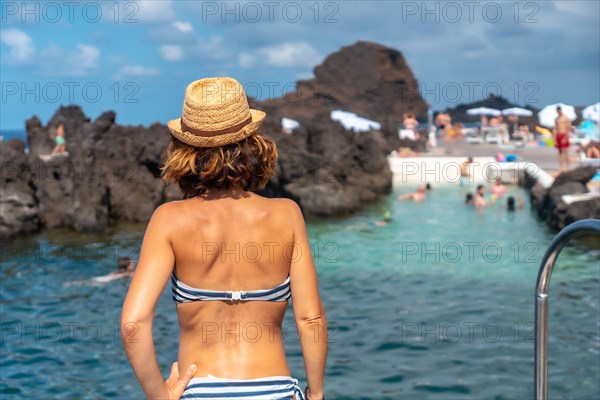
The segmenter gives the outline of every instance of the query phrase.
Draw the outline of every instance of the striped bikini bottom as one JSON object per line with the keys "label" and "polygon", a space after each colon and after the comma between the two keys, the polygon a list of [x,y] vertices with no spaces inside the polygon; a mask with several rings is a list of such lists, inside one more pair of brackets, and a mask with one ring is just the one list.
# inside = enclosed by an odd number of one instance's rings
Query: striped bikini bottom
{"label": "striped bikini bottom", "polygon": [[219,378],[209,375],[205,377],[192,378],[180,399],[201,399],[220,400],[233,399],[256,400],[305,400],[304,396],[298,385],[298,381],[292,377],[286,376],[274,376],[243,380],[237,379]]}

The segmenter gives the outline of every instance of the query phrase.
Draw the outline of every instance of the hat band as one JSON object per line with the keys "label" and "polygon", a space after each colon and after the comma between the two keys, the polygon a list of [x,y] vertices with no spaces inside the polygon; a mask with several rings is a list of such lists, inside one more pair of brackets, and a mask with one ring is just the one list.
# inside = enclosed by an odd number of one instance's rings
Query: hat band
{"label": "hat band", "polygon": [[185,124],[183,118],[181,118],[181,127],[183,132],[187,132],[196,136],[206,137],[210,137],[225,134],[238,132],[252,121],[252,116],[250,115],[247,119],[240,123],[224,129],[211,131],[201,130],[192,128]]}

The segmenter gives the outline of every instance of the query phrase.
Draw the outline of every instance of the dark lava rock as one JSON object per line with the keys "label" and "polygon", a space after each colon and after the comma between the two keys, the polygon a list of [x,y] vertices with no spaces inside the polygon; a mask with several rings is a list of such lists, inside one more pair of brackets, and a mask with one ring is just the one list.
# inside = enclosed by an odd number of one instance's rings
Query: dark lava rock
{"label": "dark lava rock", "polygon": [[588,183],[595,174],[597,170],[594,166],[586,166],[562,173],[557,177],[552,186],[554,188],[562,185],[569,182],[579,182],[584,185]]}
{"label": "dark lava rock", "polygon": [[[79,106],[60,107],[46,127],[42,126],[37,116],[29,119],[26,124],[29,147],[29,154],[22,153],[23,146],[10,142],[2,146],[3,187],[0,198],[2,222],[2,235],[7,236],[18,232],[31,231],[44,227],[69,227],[79,231],[107,231],[115,220],[146,222],[156,207],[167,200],[181,197],[179,191],[167,185],[160,178],[160,164],[170,136],[165,125],[155,124],[149,127],[115,125],[115,112],[105,112],[92,123]],[[60,123],[64,123],[67,154],[50,156],[53,149],[52,136]]]}
{"label": "dark lava rock", "polygon": [[268,185],[263,194],[291,198],[297,201],[305,213],[313,215],[328,216],[344,214],[355,211],[365,204],[390,191],[392,177],[387,160],[387,143],[380,132],[356,133],[347,131],[339,124],[329,118],[329,113],[321,111],[308,120],[300,120],[301,127],[291,134],[281,134],[280,120],[281,116],[270,114],[261,131],[272,137],[277,144],[279,155],[277,175]]}
{"label": "dark lava rock", "polygon": [[41,225],[38,203],[34,195],[34,190],[30,183],[32,172],[28,162],[28,158],[24,151],[24,145],[19,139],[13,139],[7,142],[0,143],[1,174],[0,189],[0,237],[7,237],[13,234],[36,231]]}
{"label": "dark lava rock", "polygon": [[[392,178],[386,155],[401,144],[396,131],[404,112],[411,111],[423,119],[428,108],[419,93],[417,80],[399,51],[378,44],[360,41],[329,56],[322,65],[315,67],[315,78],[298,82],[296,92],[279,98],[261,102],[250,99],[251,107],[263,109],[268,116],[261,130],[262,134],[272,137],[278,145],[279,159],[276,174],[262,193],[267,196],[287,197],[296,200],[307,214],[330,216],[353,212],[366,203],[390,191]],[[121,126],[115,123],[116,114],[108,110],[92,122],[78,105],[60,106],[46,127],[35,116],[26,121],[27,137],[29,152],[25,154],[23,144],[12,141],[2,144],[2,188],[0,192],[0,233],[5,236],[47,227],[69,227],[79,231],[107,231],[116,219],[145,223],[160,203],[182,198],[179,189],[160,180],[160,169],[170,136],[165,125],[137,126]],[[357,133],[347,131],[337,122],[330,120],[330,112],[335,109],[342,109],[382,123],[381,131]],[[57,127],[64,123],[67,154],[51,156]],[[283,116],[298,120],[302,125],[291,134],[283,134],[280,120]],[[424,151],[425,139],[405,146]]]}
{"label": "dark lava rock", "polygon": [[551,227],[558,230],[576,221],[584,219],[600,219],[600,197],[598,196],[589,200],[573,202],[567,205],[562,199],[562,195],[589,193],[586,185],[596,172],[595,167],[584,167],[563,173],[557,177],[552,186],[548,189],[544,189],[538,185],[533,186],[530,191],[531,204],[537,211],[539,216]]}
{"label": "dark lava rock", "polygon": [[[323,63],[314,69],[315,79],[297,81],[296,91],[282,97],[263,102],[261,106],[267,113],[274,112],[283,116],[301,121],[311,120],[317,111],[331,111],[337,109],[356,113],[360,116],[379,122],[382,126],[381,131],[387,142],[387,151],[398,148],[400,143],[397,131],[403,120],[403,114],[409,111],[413,112],[422,120],[426,120],[428,107],[419,92],[419,84],[403,56],[398,50],[367,41],[359,41],[354,44],[343,48],[327,57]],[[413,147],[411,142],[407,147]]]}

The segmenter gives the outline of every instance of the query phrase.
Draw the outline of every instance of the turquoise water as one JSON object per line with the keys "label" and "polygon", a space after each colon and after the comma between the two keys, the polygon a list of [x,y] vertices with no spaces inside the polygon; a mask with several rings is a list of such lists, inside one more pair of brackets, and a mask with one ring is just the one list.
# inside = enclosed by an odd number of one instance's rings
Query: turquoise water
{"label": "turquoise water", "polygon": [[[331,221],[310,221],[309,232],[320,277],[320,285],[331,327],[326,386],[328,399],[525,399],[533,396],[533,348],[534,288],[539,262],[553,234],[528,208],[509,214],[498,205],[481,213],[462,205],[462,189],[455,186],[435,189],[423,204],[394,201],[399,191],[350,218]],[[143,398],[125,358],[116,331],[121,305],[127,290],[128,280],[97,286],[64,286],[64,282],[89,278],[112,272],[117,256],[137,256],[144,227],[123,225],[114,235],[84,234],[53,230],[29,238],[4,243],[0,268],[2,337],[0,343],[1,380],[0,389],[1,398]],[[597,241],[575,242],[561,253],[551,283],[549,358],[549,392],[552,399],[592,399],[600,395],[600,247]],[[177,355],[177,319],[168,289],[158,303],[154,334],[159,362],[165,374]],[[300,349],[289,312],[286,318],[286,347],[294,376],[305,382]],[[389,209],[395,221],[381,228],[370,223]]]}

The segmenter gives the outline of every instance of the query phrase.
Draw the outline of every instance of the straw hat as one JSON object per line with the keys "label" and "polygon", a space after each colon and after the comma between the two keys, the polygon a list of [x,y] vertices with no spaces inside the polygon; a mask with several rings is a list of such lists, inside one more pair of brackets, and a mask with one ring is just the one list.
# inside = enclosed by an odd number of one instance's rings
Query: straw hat
{"label": "straw hat", "polygon": [[167,125],[172,135],[186,144],[197,147],[217,147],[237,142],[255,133],[261,124],[266,114],[261,111],[249,108],[248,101],[241,84],[237,80],[227,77],[220,78],[208,78],[195,81],[187,86],[185,96],[181,118],[170,120]]}

